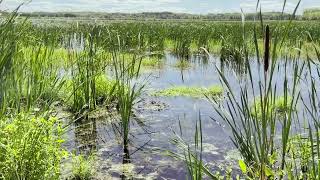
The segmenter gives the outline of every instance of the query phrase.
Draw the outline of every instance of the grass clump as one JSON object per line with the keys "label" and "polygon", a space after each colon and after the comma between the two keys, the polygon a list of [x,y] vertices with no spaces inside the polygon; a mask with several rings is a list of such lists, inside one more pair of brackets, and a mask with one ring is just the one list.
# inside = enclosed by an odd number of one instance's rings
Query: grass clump
{"label": "grass clump", "polygon": [[97,104],[111,103],[113,101],[114,97],[116,82],[115,80],[111,80],[106,78],[105,76],[101,75],[96,77],[96,82],[95,86],[96,90],[96,98]]}
{"label": "grass clump", "polygon": [[131,126],[131,122],[133,115],[133,106],[137,103],[144,88],[145,84],[137,81],[140,73],[140,67],[143,59],[136,55],[133,57],[129,63],[127,63],[125,58],[120,55],[119,51],[113,51],[113,65],[115,74],[114,74],[116,82],[115,93],[117,97],[117,109],[121,120],[118,126],[119,131],[116,133],[120,133],[120,137],[122,137],[123,151],[123,163],[126,164],[130,163],[130,156],[129,149],[130,135],[129,137]]}
{"label": "grass clump", "polygon": [[77,180],[87,180],[91,179],[95,176],[96,172],[95,167],[94,169],[95,160],[96,160],[94,155],[90,155],[87,157],[86,157],[83,155],[73,155],[72,158],[72,179]]}
{"label": "grass clump", "polygon": [[223,88],[220,86],[212,86],[208,88],[198,87],[190,87],[182,86],[178,87],[174,87],[159,91],[153,94],[156,96],[166,96],[170,97],[185,96],[196,98],[203,98],[206,96],[221,96],[223,92]]}
{"label": "grass clump", "polygon": [[[95,81],[95,104],[98,105],[104,105],[116,101],[115,90],[117,81],[110,79],[104,75],[96,75],[98,76],[94,77]],[[61,92],[59,93],[59,97],[67,106],[72,107],[72,101],[74,98],[74,94],[70,94],[70,92],[73,93],[73,83],[71,80],[67,80],[61,89]]]}
{"label": "grass clump", "polygon": [[1,119],[0,124],[0,178],[9,179],[59,179],[60,173],[60,161],[67,153],[60,147],[63,142],[61,138],[63,131],[59,121],[55,118],[33,117],[24,114],[20,114],[12,119]]}
{"label": "grass clump", "polygon": [[[281,96],[273,99],[269,98],[266,103],[268,104],[267,116],[270,117],[272,116],[272,113],[276,113],[279,117],[286,115],[284,114],[290,110],[290,103],[292,100],[292,98],[290,97],[285,98],[284,96]],[[257,101],[252,105],[251,110],[252,108],[251,112],[252,116],[257,117],[257,119],[261,119],[262,117],[262,107],[261,109],[263,103],[260,102],[262,101]],[[259,97],[258,99],[260,99]]]}

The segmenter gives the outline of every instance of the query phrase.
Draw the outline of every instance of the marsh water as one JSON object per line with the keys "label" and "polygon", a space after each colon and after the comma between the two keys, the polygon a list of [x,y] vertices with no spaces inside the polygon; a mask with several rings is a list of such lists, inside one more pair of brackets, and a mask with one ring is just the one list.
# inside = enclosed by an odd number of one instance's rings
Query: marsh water
{"label": "marsh water", "polygon": [[[194,134],[196,122],[200,117],[203,125],[203,136],[204,158],[209,167],[214,170],[222,166],[225,168],[232,167],[237,171],[237,161],[240,157],[230,139],[230,133],[224,122],[220,121],[210,102],[204,98],[180,97],[156,97],[152,95],[152,92],[174,86],[207,87],[214,85],[221,85],[216,67],[221,69],[229,80],[233,88],[236,90],[241,82],[241,77],[247,76],[241,64],[237,65],[221,62],[219,57],[214,57],[192,56],[189,61],[191,66],[189,68],[181,69],[174,66],[180,59],[170,53],[166,53],[164,57],[164,65],[159,68],[154,68],[143,72],[143,78],[147,83],[146,89],[139,102],[135,106],[134,110],[135,118],[140,121],[132,121],[130,133],[130,141],[129,150],[130,160],[124,163],[123,158],[123,147],[114,132],[118,130],[112,123],[112,115],[105,116],[89,119],[77,124],[73,124],[67,134],[68,140],[64,145],[70,150],[93,152],[97,155],[97,165],[98,177],[105,178],[110,177],[123,179],[125,173],[125,177],[137,179],[185,179],[187,173],[184,163],[167,155],[167,150],[176,151],[176,147],[171,144],[170,140],[177,135],[181,136],[186,142],[193,143]],[[283,82],[285,71],[285,61],[279,60],[275,73],[276,82]],[[258,82],[260,76],[263,72],[256,61],[252,59],[251,63],[253,79]],[[279,95],[284,84],[278,83]],[[293,76],[288,76],[289,82],[292,81]],[[288,66],[292,66],[293,62],[287,62]]]}

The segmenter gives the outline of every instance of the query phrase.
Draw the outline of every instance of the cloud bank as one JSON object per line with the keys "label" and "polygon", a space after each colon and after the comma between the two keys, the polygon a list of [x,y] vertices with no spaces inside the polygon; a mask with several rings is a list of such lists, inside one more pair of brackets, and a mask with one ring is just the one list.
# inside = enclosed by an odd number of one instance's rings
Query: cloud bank
{"label": "cloud bank", "polygon": [[[33,0],[30,2],[22,0],[5,0],[0,6],[0,10],[13,10],[20,4],[25,2],[25,5],[22,6],[21,11],[29,12],[38,11],[54,12],[67,11],[85,11],[108,12],[127,12],[131,13],[142,12],[157,12],[166,11],[184,13],[191,13],[200,14],[230,12],[240,12],[242,8],[244,12],[255,12],[257,0],[222,0],[224,1],[216,0]],[[281,11],[283,6],[283,0],[261,0],[261,9],[264,11]],[[320,0],[302,0],[299,10],[299,14],[306,8],[320,7]],[[292,12],[298,3],[298,0],[287,0],[286,9],[285,7],[286,12]]]}

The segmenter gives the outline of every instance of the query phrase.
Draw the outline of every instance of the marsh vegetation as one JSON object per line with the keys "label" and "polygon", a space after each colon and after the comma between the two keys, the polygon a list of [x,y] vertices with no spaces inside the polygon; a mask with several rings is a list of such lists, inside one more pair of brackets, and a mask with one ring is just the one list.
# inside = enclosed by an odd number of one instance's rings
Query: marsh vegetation
{"label": "marsh vegetation", "polygon": [[35,22],[19,16],[18,9],[3,16],[0,23],[0,179],[162,179],[320,179],[319,99],[318,88],[320,84],[320,22],[295,21],[296,11],[282,16],[285,21],[264,21],[261,12],[254,14],[256,21],[228,22],[183,21],[118,21],[89,23],[83,22],[48,23],[39,21]]}

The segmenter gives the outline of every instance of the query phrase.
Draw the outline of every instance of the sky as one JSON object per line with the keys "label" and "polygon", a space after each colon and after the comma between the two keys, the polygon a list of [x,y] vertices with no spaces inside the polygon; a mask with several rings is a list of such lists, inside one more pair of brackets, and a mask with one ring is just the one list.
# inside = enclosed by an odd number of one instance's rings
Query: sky
{"label": "sky", "polygon": [[[0,10],[12,10],[20,4],[26,2],[19,11],[26,12],[37,12],[41,11],[50,12],[69,12],[71,11],[76,12],[80,11],[99,12],[123,12],[127,13],[146,12],[158,12],[167,11],[181,13],[204,14],[213,13],[236,12],[240,12],[241,8],[245,13],[254,12],[256,7],[257,0],[34,0],[30,1],[22,0],[4,0],[0,5]],[[273,11],[282,11],[283,0],[260,0],[262,10],[270,12]],[[320,0],[302,0],[298,13],[302,13],[303,9],[320,7]],[[286,12],[292,12],[297,4],[298,0],[287,0]]]}

